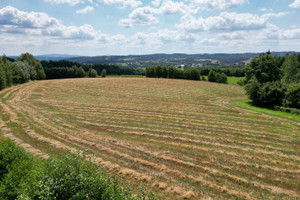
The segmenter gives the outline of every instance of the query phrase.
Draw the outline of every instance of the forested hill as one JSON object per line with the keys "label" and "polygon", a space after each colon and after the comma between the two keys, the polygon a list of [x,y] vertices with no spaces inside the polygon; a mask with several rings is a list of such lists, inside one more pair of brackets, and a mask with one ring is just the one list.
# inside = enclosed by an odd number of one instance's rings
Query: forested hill
{"label": "forested hill", "polygon": [[[224,54],[218,53],[220,54],[159,54],[139,55],[117,56],[105,56],[83,57],[77,57],[69,58],[68,61],[76,62],[80,63],[89,64],[116,64],[125,66],[136,67],[140,67],[158,64],[165,65],[176,65],[183,64],[187,65],[208,64],[234,64],[240,62],[244,62],[248,61],[252,58],[257,56],[261,53],[251,53],[229,54]],[[286,53],[295,54],[299,52],[272,52],[272,55],[279,56],[283,57]]]}

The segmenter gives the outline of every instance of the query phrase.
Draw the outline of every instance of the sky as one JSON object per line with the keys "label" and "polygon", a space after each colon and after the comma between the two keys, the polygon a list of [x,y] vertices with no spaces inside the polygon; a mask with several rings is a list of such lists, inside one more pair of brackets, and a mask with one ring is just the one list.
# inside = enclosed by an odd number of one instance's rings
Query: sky
{"label": "sky", "polygon": [[165,0],[0,0],[0,54],[17,55],[28,52],[34,55],[53,54],[64,54],[88,56],[107,55],[135,55],[159,53],[187,53],[191,54],[202,53],[234,53],[280,51],[300,51],[300,0]]}

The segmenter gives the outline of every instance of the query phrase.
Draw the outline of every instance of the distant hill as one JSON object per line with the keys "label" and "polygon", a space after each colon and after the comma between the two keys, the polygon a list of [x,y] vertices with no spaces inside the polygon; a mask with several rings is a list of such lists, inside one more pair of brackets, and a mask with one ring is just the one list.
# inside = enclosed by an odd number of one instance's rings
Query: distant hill
{"label": "distant hill", "polygon": [[[73,57],[67,60],[84,64],[114,64],[126,67],[142,67],[159,64],[162,65],[182,65],[180,64],[189,65],[217,65],[222,64],[227,65],[234,64],[240,62],[247,62],[252,58],[257,56],[261,53],[249,53],[227,54],[223,53],[213,54],[183,54],[178,53],[174,54],[160,54],[138,55],[116,56],[97,56],[89,57],[85,56],[79,57]],[[295,54],[299,52],[272,52],[273,55],[278,56],[283,56],[287,53],[291,54]]]}
{"label": "distant hill", "polygon": [[[39,55],[33,56],[36,58],[41,61],[43,60],[47,61],[51,60],[55,61],[60,60],[67,60],[75,57],[79,57],[78,55],[74,55],[62,54],[48,54],[44,55]],[[15,59],[19,57],[20,56],[9,56],[10,58]]]}
{"label": "distant hill", "polygon": [[[99,56],[83,56],[63,54],[55,54],[39,55],[35,56],[38,60],[42,61],[43,60],[47,61],[51,60],[56,61],[61,60],[65,60],[82,64],[108,64],[117,65],[121,67],[136,68],[142,68],[153,65],[187,65],[192,66],[213,65],[219,66],[220,65],[230,65],[235,64],[241,62],[248,62],[254,57],[258,56],[261,53],[227,53],[205,54],[191,54],[176,53],[172,54],[160,54],[138,55],[133,55],[115,56],[111,55]],[[289,51],[291,52],[270,52],[276,56],[283,56],[287,53],[292,54],[296,54],[300,52]],[[9,56],[10,58],[15,59],[20,56]]]}

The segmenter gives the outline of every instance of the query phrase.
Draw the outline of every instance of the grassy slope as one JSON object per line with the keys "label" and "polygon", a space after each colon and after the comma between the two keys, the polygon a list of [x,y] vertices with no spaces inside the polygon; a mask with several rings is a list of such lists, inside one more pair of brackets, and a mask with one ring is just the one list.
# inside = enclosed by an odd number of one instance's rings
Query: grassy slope
{"label": "grassy slope", "polygon": [[271,115],[278,116],[286,118],[293,119],[299,121],[300,121],[300,115],[296,114],[289,113],[280,111],[272,110],[273,109],[264,108],[253,105],[251,100],[235,100],[231,102],[233,103],[233,104],[241,107],[250,109],[266,113]]}
{"label": "grassy slope", "polygon": [[44,81],[26,84],[9,90],[2,99],[0,106],[2,110],[0,115],[6,126],[12,128],[11,132],[19,138],[44,152],[70,147],[89,148],[89,152],[95,154],[101,165],[109,171],[114,171],[125,175],[135,186],[141,181],[148,186],[153,186],[159,194],[167,199],[195,198],[248,199],[296,199],[300,196],[297,192],[300,181],[300,140],[299,136],[300,128],[299,122],[235,106],[229,103],[233,100],[246,98],[244,91],[240,86],[181,80],[133,78],[101,78],[97,79],[73,79]]}

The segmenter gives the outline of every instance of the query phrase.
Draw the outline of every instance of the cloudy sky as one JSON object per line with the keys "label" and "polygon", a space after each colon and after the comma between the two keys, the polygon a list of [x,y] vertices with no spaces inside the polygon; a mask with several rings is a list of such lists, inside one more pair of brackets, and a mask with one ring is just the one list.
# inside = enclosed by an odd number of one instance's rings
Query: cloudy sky
{"label": "cloudy sky", "polygon": [[163,53],[210,53],[263,52],[268,50],[275,51],[300,51],[300,0],[165,0],[0,0],[0,53],[8,55],[18,55],[25,52],[29,52],[35,55],[48,54],[62,54],[85,55],[91,56],[96,55],[117,55]]}

